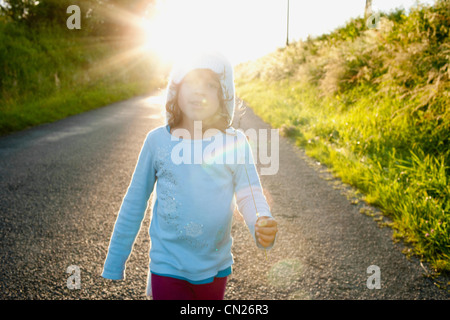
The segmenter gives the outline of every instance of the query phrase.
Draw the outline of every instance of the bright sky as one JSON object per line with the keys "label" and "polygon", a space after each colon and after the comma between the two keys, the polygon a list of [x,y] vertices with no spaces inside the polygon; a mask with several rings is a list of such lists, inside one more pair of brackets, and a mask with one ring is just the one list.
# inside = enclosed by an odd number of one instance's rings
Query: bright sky
{"label": "bright sky", "polygon": [[[160,0],[157,6],[157,13],[152,24],[148,25],[150,45],[156,48],[166,59],[174,59],[185,50],[207,45],[222,51],[235,64],[260,57],[275,50],[279,47],[284,47],[286,43],[287,19],[287,0]],[[365,0],[345,0],[341,1],[331,0],[290,0],[289,37],[290,42],[306,38],[309,34],[314,36],[329,32],[338,27],[343,25],[351,18],[364,15]],[[373,0],[373,10],[387,12],[400,7],[407,9],[416,4],[416,0]],[[436,0],[420,0],[424,4],[433,4]]]}

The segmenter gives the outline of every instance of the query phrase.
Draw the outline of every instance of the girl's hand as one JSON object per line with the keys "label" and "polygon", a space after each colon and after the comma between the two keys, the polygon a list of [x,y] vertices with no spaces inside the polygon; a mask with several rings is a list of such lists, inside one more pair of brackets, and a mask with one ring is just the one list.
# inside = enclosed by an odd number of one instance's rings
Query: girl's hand
{"label": "girl's hand", "polygon": [[275,219],[266,216],[262,216],[257,219],[255,227],[255,234],[256,238],[260,244],[264,247],[267,247],[271,245],[275,239],[278,230],[277,227],[277,223]]}

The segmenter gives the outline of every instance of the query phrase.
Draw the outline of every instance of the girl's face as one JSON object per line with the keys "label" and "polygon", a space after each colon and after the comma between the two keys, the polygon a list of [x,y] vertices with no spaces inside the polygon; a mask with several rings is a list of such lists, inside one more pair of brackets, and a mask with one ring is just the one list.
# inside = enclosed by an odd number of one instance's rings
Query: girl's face
{"label": "girl's face", "polygon": [[210,118],[220,109],[219,90],[221,86],[214,72],[207,69],[197,69],[188,73],[183,80],[180,87],[178,97],[178,105],[182,112],[185,120],[198,121],[202,121]]}

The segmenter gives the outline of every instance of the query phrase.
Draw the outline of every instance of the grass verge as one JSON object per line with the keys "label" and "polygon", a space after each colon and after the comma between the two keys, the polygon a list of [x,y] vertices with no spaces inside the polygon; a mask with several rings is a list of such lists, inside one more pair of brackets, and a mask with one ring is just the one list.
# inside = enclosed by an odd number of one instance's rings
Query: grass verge
{"label": "grass verge", "polygon": [[[305,149],[307,155],[316,159],[330,168],[342,181],[355,187],[363,193],[365,202],[380,208],[390,219],[395,232],[395,239],[402,239],[409,245],[406,254],[413,254],[429,262],[436,273],[446,273],[450,271],[450,207],[448,169],[445,162],[449,154],[433,156],[424,152],[419,144],[414,142],[415,127],[405,119],[392,120],[391,111],[399,101],[395,97],[381,96],[376,92],[364,89],[364,94],[358,89],[338,98],[324,98],[320,93],[318,88],[306,83],[286,80],[278,81],[252,80],[238,79],[236,84],[238,94],[262,119],[281,131],[283,135],[292,138],[296,145]],[[347,107],[348,101],[354,95],[359,95],[360,99],[352,100],[352,107]],[[376,108],[373,104],[375,98],[379,101]]]}

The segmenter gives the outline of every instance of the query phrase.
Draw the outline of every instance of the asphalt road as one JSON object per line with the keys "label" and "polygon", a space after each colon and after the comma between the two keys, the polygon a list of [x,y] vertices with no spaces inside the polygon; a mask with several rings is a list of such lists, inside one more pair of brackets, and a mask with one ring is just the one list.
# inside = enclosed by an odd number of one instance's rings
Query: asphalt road
{"label": "asphalt road", "polygon": [[[148,131],[164,123],[160,96],[138,97],[0,138],[0,299],[146,299],[145,292],[150,242],[148,234],[151,213],[150,206],[127,266],[127,278],[123,281],[110,281],[100,277],[110,237],[119,207],[130,181],[140,149]],[[273,214],[279,223],[279,233],[276,244],[265,259],[264,251],[256,248],[240,216],[236,213],[233,226],[233,251],[235,262],[225,295],[225,299],[296,299],[450,299],[449,293],[437,287],[429,277],[424,277],[426,265],[422,266],[417,259],[408,260],[402,252],[403,244],[392,242],[392,229],[380,226],[373,218],[359,212],[366,204],[351,202],[351,189],[341,184],[328,173],[323,166],[308,158],[287,139],[280,137],[279,150],[279,171],[273,175],[260,175]],[[271,129],[248,108],[242,119],[236,118],[235,126],[239,128]],[[72,288],[67,282],[77,274],[72,270],[78,270],[80,288]],[[379,275],[380,288],[369,289],[367,280]],[[369,266],[376,266],[378,272],[368,273]],[[374,279],[368,284],[378,284]]]}

